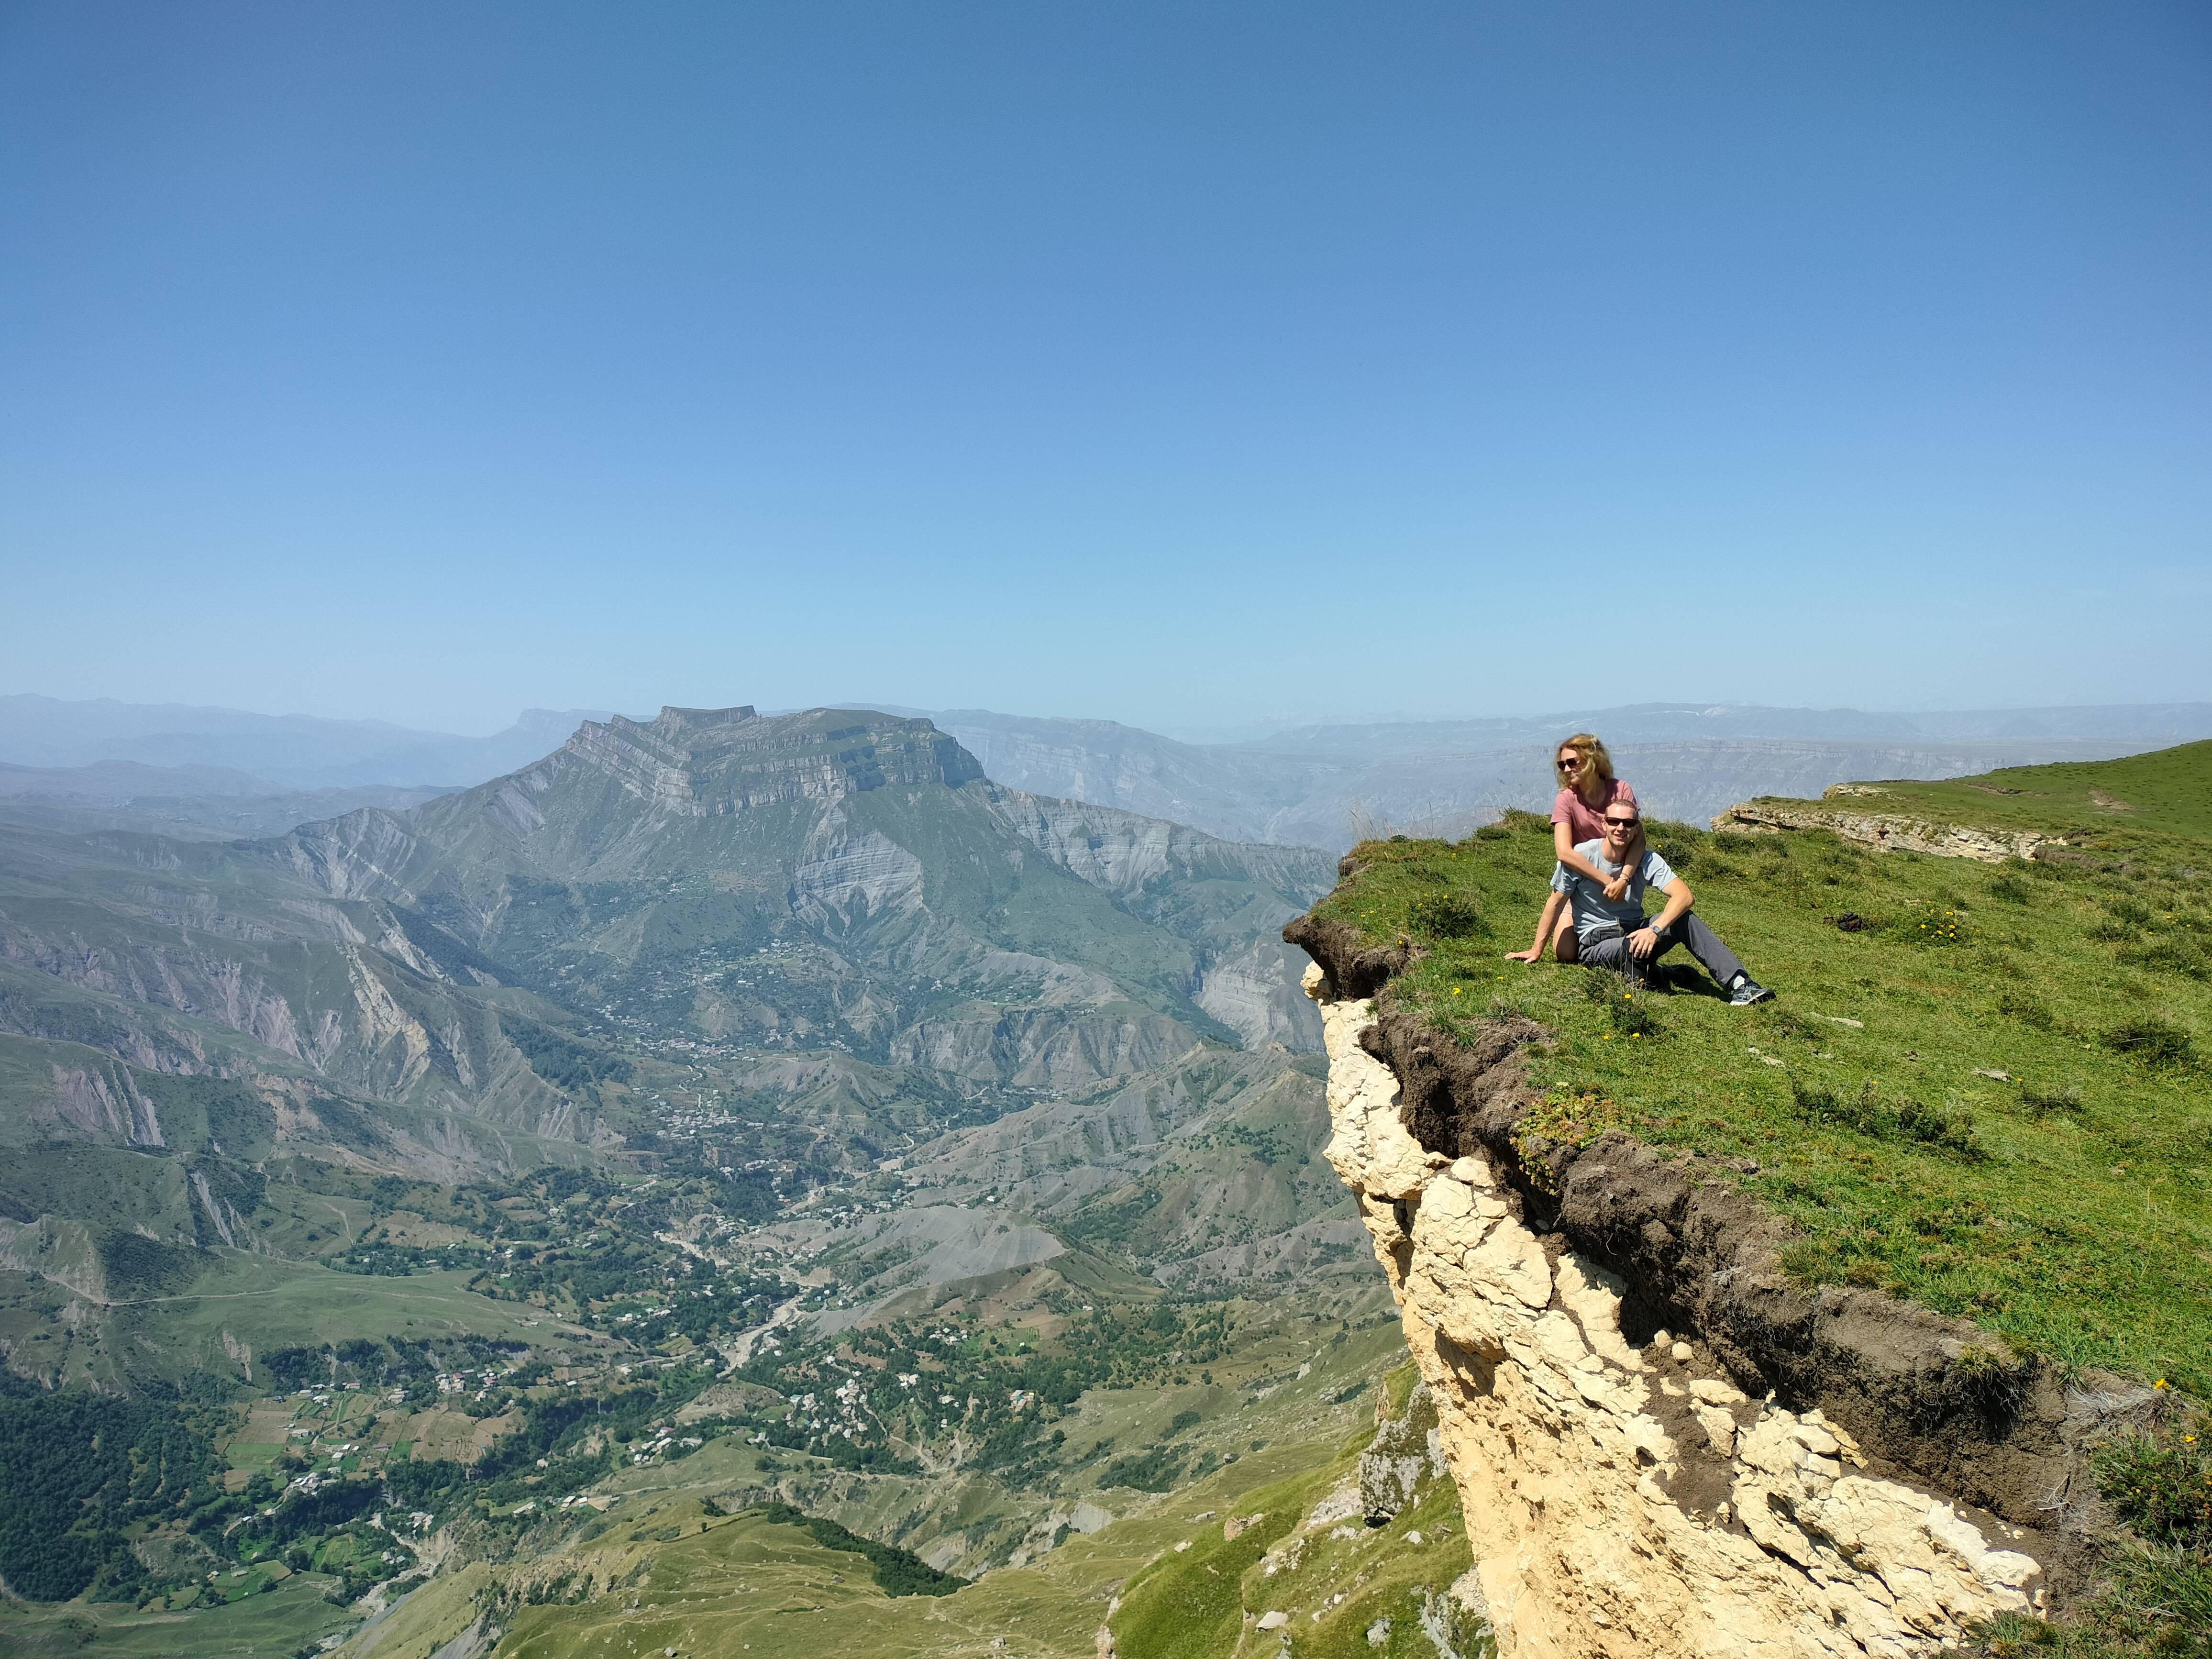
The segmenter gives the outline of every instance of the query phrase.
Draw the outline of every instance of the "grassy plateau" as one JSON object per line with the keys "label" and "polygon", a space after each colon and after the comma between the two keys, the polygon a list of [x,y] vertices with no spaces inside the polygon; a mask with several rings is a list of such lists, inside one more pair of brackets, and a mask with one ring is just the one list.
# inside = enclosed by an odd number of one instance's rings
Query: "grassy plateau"
{"label": "grassy plateau", "polygon": [[[1464,1041],[1502,1015],[1526,1015],[1554,1034],[1532,1057],[1542,1103],[1523,1120],[1520,1135],[1584,1145],[1608,1128],[1731,1162],[1742,1187],[1796,1229],[1784,1265],[1803,1282],[1874,1288],[1978,1323],[2075,1382],[2109,1370],[2161,1394],[2212,1396],[2212,743],[2119,761],[2014,769],[1947,783],[1892,783],[1831,803],[1838,809],[2062,836],[2032,860],[1996,864],[1873,848],[1824,829],[1722,834],[1653,820],[1649,840],[1693,890],[1697,908],[1778,998],[1738,1009],[1678,950],[1662,984],[1639,993],[1610,973],[1504,959],[1530,942],[1553,866],[1550,823],[1518,812],[1458,843],[1392,838],[1356,848],[1358,868],[1318,908],[1382,946],[1410,944],[1413,961],[1383,994]],[[2063,1637],[2039,1626],[2019,1641],[2059,1641],[2076,1653],[2212,1651],[2212,1468],[2204,1416],[2181,1401],[2154,1434],[2126,1437],[2100,1455],[2100,1485],[2132,1533],[2113,1555],[2110,1591]]]}

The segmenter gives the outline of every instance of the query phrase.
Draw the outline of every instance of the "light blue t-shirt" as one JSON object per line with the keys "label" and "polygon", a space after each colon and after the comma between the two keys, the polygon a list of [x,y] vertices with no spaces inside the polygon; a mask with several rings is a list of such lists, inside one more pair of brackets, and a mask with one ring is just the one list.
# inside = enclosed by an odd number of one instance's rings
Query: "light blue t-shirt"
{"label": "light blue t-shirt", "polygon": [[[1556,864],[1551,886],[1569,897],[1578,940],[1586,944],[1619,932],[1630,933],[1645,926],[1643,897],[1647,890],[1668,890],[1677,878],[1666,862],[1654,851],[1647,849],[1620,902],[1608,901],[1601,886],[1562,864]],[[1605,857],[1602,839],[1579,843],[1574,850],[1597,869],[1610,876],[1618,873],[1622,866]]]}

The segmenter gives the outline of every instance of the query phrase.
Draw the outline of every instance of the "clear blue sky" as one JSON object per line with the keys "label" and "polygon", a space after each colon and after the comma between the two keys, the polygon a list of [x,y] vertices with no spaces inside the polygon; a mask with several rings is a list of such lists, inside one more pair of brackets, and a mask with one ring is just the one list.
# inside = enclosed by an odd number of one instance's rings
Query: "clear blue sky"
{"label": "clear blue sky", "polygon": [[0,690],[202,702],[489,731],[523,706],[793,705],[841,697],[1211,725],[1280,711],[1499,713],[1671,696],[1903,707],[2212,696],[2212,10],[2201,4],[886,4],[7,3],[0,25]]}

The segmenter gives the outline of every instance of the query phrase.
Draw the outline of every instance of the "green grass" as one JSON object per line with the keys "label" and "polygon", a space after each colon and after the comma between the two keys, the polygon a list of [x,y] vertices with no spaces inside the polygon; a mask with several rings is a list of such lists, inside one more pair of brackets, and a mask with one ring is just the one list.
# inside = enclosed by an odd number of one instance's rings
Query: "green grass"
{"label": "green grass", "polygon": [[125,1659],[228,1659],[231,1656],[258,1656],[259,1659],[283,1659],[356,1622],[350,1614],[322,1597],[331,1581],[318,1576],[302,1576],[235,1601],[178,1612],[135,1609],[130,1603],[70,1602],[46,1604],[0,1603],[0,1652],[26,1659],[63,1659],[82,1653]]}
{"label": "green grass", "polygon": [[[1729,836],[1654,823],[1650,836],[1696,890],[1698,911],[1780,997],[1758,1010],[1731,1009],[1678,951],[1672,994],[1624,997],[1620,981],[1577,968],[1505,963],[1502,951],[1528,943],[1553,863],[1549,824],[1522,814],[1460,843],[1390,841],[1359,848],[1365,867],[1318,907],[1383,945],[1407,937],[1424,950],[1386,994],[1464,1038],[1500,1012],[1526,1013],[1558,1034],[1534,1066],[1548,1102],[1528,1131],[1581,1141],[1616,1123],[1652,1143],[1757,1162],[1742,1184],[1802,1232],[1787,1265],[1804,1280],[1875,1287],[1974,1321],[2065,1368],[2094,1364],[2212,1396],[2212,990],[2203,975],[2212,896],[2212,743],[2143,758],[1992,774],[2003,796],[1960,783],[1893,787],[1991,809],[1980,820],[2024,828],[2041,801],[2071,837],[2063,861],[2006,866],[1857,848],[1824,830]],[[2096,808],[2092,788],[2137,809]],[[1871,925],[1847,933],[1832,920],[1849,915]],[[1451,938],[1423,926],[1449,916]]]}
{"label": "green grass", "polygon": [[2137,831],[2201,842],[2212,828],[2212,740],[2118,760],[2007,769],[1960,781],[1883,782],[1879,794],[1839,799],[1832,804],[1844,810],[1913,816],[1971,826],[2007,830],[2040,830],[2108,841],[2117,834],[2130,840]]}
{"label": "green grass", "polygon": [[[1220,1516],[1267,1507],[1254,1492],[1274,1488],[1307,1503],[1348,1466],[1344,1448],[1364,1446],[1371,1428],[1344,1440],[1349,1417],[1316,1410],[1309,1401],[1298,1420],[1333,1430],[1335,1441],[1274,1445],[1091,1536],[1074,1534],[1027,1566],[1001,1568],[950,1595],[887,1596],[862,1554],[825,1547],[803,1527],[769,1520],[757,1509],[726,1518],[700,1503],[700,1488],[637,1490],[611,1514],[611,1525],[590,1522],[562,1546],[441,1575],[401,1607],[370,1650],[376,1659],[425,1659],[469,1626],[485,1604],[507,1607],[509,1633],[500,1651],[523,1659],[627,1659],[674,1645],[681,1654],[750,1654],[753,1659],[810,1659],[833,1652],[918,1659],[990,1652],[994,1638],[1033,1659],[1090,1659],[1113,1596],[1146,1571],[1182,1559],[1173,1544],[1208,1532],[1218,1542]],[[1468,1547],[1462,1538],[1433,1552],[1433,1560],[1459,1571]],[[1228,1655],[1237,1634],[1235,1620],[1209,1654]],[[1403,1534],[1399,1528],[1374,1534],[1379,1555]],[[1215,1519],[1194,1526],[1188,1516],[1209,1510]],[[1147,1651],[1124,1638],[1122,1653]],[[596,1593],[576,1588],[588,1574]]]}
{"label": "green grass", "polygon": [[[1185,1522],[1176,1548],[1164,1549],[1129,1580],[1112,1625],[1121,1652],[1152,1659],[1209,1659],[1240,1651],[1273,1651],[1279,1641],[1301,1659],[1433,1659],[1437,1650],[1421,1626],[1447,1619],[1468,1659],[1495,1652],[1493,1643],[1474,1619],[1444,1602],[1443,1591],[1473,1565],[1455,1485],[1449,1478],[1431,1480],[1415,1503],[1382,1528],[1369,1528],[1356,1517],[1340,1528],[1304,1528],[1301,1523],[1330,1488],[1350,1475],[1376,1433],[1370,1421],[1342,1440],[1334,1460],[1242,1494],[1225,1513],[1262,1519],[1225,1539],[1219,1510],[1205,1522]],[[1416,1378],[1409,1364],[1385,1380],[1395,1415],[1399,1415]],[[1279,1638],[1247,1629],[1247,1622],[1273,1609],[1291,1615]],[[1200,1508],[1197,1490],[1179,1495],[1173,1513],[1188,1516]]]}

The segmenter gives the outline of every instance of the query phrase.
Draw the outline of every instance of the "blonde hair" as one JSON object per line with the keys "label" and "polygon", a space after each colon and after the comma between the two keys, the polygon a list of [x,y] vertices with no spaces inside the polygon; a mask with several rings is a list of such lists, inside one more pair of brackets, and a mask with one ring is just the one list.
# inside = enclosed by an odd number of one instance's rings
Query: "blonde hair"
{"label": "blonde hair", "polygon": [[1592,732],[1578,732],[1564,739],[1554,746],[1554,769],[1559,773],[1558,757],[1560,750],[1572,750],[1581,757],[1586,769],[1594,770],[1601,785],[1609,788],[1615,776],[1609,752],[1602,741]]}

